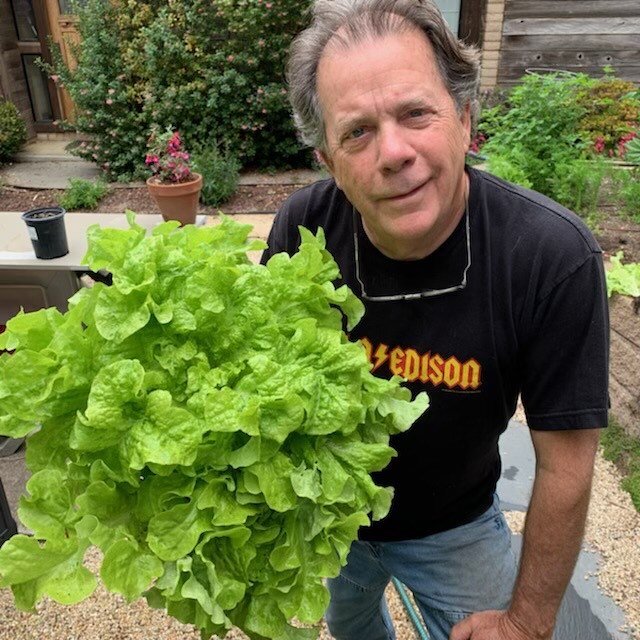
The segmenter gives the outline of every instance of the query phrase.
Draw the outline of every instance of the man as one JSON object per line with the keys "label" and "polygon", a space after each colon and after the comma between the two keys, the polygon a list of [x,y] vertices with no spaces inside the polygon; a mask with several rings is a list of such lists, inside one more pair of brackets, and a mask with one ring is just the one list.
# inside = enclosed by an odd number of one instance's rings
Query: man
{"label": "man", "polygon": [[[333,177],[296,192],[277,214],[263,261],[278,251],[294,252],[299,242],[298,225],[326,231],[327,247],[340,266],[342,278],[365,303],[365,315],[350,337],[363,343],[377,376],[403,375],[413,393],[426,389],[432,405],[410,430],[391,440],[399,456],[377,476],[378,484],[394,486],[395,496],[389,516],[362,530],[339,577],[329,581],[331,600],[326,619],[336,640],[381,640],[395,637],[382,592],[393,574],[411,589],[433,640],[527,640],[551,638],[558,607],[573,570],[583,533],[599,430],[607,421],[608,320],[601,251],[578,217],[547,198],[464,166],[477,105],[478,53],[454,39],[431,0],[315,0],[313,24],[293,43],[288,73],[293,114],[304,141],[314,147]],[[494,493],[501,469],[497,442],[522,395],[538,463],[518,569],[510,550],[510,535]]]}

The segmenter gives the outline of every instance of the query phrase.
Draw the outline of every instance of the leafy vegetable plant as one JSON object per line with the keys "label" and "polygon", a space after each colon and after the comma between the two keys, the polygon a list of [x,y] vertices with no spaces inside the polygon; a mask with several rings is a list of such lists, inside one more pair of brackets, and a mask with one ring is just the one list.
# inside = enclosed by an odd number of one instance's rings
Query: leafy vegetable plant
{"label": "leafy vegetable plant", "polygon": [[76,178],[69,179],[70,187],[59,200],[60,205],[69,211],[86,209],[90,210],[94,210],[97,206],[100,200],[108,193],[109,189],[107,185],[101,181],[94,182],[87,180]]}
{"label": "leafy vegetable plant", "polygon": [[610,296],[615,293],[636,297],[640,297],[640,263],[630,263],[622,264],[623,252],[617,252],[611,259],[611,266],[607,271],[606,275],[608,294]]}
{"label": "leafy vegetable plant", "polygon": [[177,228],[175,221],[159,225],[148,237],[129,212],[129,230],[90,227],[86,262],[92,270],[110,269],[114,285],[97,284],[75,294],[65,315],[53,308],[15,315],[0,338],[0,364],[0,432],[15,437],[27,436],[27,464],[33,473],[19,507],[20,519],[35,535],[15,535],[0,550],[0,586],[12,588],[17,606],[30,611],[44,595],[67,605],[79,602],[93,593],[97,578],[82,564],[86,550],[94,544],[104,552],[99,576],[108,589],[133,600],[142,596],[182,622],[196,624],[204,639],[237,626],[254,639],[296,640],[316,637],[317,630],[293,626],[292,619],[311,625],[321,617],[329,600],[322,579],[337,574],[360,527],[387,514],[392,490],[376,486],[369,474],[384,467],[393,455],[388,435],[407,429],[428,404],[424,393],[413,401],[397,379],[386,381],[371,375],[363,347],[347,340],[341,322],[353,327],[362,314],[362,305],[346,287],[334,288],[337,267],[324,247],[324,236],[301,229],[303,242],[297,255],[275,254],[265,266],[251,264],[246,252],[263,247],[261,241],[248,241],[249,228],[224,217],[218,226]]}

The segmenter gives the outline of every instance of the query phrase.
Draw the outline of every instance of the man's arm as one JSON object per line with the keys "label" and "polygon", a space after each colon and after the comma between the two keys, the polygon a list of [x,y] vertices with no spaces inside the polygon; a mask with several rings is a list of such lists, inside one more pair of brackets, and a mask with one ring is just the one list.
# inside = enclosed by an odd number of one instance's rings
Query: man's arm
{"label": "man's arm", "polygon": [[599,429],[584,429],[565,431],[531,431],[536,455],[536,471],[532,495],[526,519],[519,570],[510,607],[506,612],[490,611],[476,613],[455,626],[451,633],[450,640],[547,640],[551,638],[559,606],[572,574],[582,541],[590,495],[595,455],[598,447]]}

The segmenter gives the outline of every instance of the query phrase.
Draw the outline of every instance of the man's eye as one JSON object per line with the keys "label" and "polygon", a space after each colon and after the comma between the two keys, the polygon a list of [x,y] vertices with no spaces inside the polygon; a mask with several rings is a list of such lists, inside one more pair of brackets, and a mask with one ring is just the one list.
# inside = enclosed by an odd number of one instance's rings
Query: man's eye
{"label": "man's eye", "polygon": [[409,112],[409,116],[413,118],[418,117],[425,115],[425,110],[423,109],[414,109]]}
{"label": "man's eye", "polygon": [[365,132],[365,128],[363,127],[357,127],[350,132],[347,137],[351,139],[356,139],[362,136]]}

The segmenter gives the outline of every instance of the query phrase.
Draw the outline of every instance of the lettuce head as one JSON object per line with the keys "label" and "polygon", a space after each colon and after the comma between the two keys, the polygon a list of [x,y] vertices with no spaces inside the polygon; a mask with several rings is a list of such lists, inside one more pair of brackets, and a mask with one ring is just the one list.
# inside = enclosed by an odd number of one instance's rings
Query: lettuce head
{"label": "lettuce head", "polygon": [[345,287],[333,287],[339,270],[325,247],[322,230],[316,236],[301,228],[302,242],[296,255],[277,254],[265,266],[253,264],[246,254],[265,245],[248,239],[250,227],[224,217],[218,226],[178,228],[174,222],[162,223],[148,235],[130,212],[128,230],[90,227],[86,262],[92,270],[108,269],[114,277],[111,287],[99,282],[71,297],[66,314],[53,307],[11,318],[0,344],[0,434],[27,438],[26,461],[32,473],[18,514],[33,536],[16,535],[0,549],[0,587],[11,587],[18,607],[30,611],[45,596],[64,604],[78,603],[94,591],[98,578],[83,565],[87,548],[97,545],[103,553],[99,577],[106,587],[130,601],[142,597],[181,621],[197,626],[205,639],[237,626],[253,639],[294,640],[316,637],[317,631],[309,627],[321,618],[329,601],[323,579],[337,575],[361,526],[388,513],[392,490],[375,485],[369,474],[386,466],[393,455],[389,435],[407,429],[428,405],[424,394],[413,400],[398,379],[384,380],[372,376],[362,345],[348,341],[342,326],[353,327],[362,315],[362,303]]}

